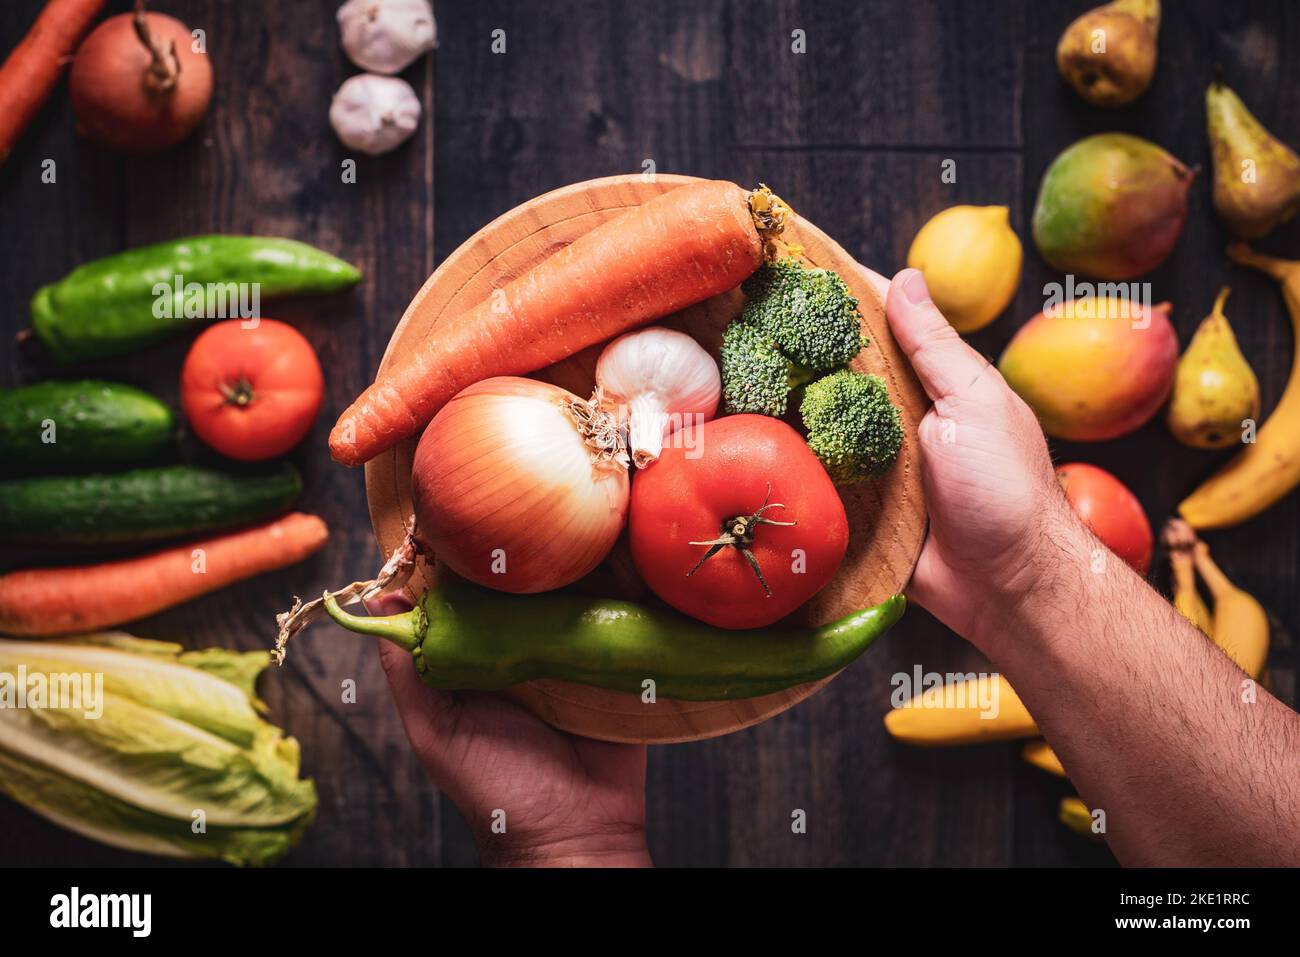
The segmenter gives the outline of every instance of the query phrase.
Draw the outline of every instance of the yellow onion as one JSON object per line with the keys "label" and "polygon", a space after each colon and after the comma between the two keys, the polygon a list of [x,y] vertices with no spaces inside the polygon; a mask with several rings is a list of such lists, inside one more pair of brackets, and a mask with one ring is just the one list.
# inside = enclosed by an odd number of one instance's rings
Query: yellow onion
{"label": "yellow onion", "polygon": [[484,586],[515,593],[533,593],[561,587],[586,575],[607,555],[623,528],[629,497],[626,451],[616,418],[600,407],[599,396],[589,402],[552,384],[516,377],[493,377],[467,387],[448,402],[429,424],[418,445],[413,465],[412,484],[418,545],[461,576]]}

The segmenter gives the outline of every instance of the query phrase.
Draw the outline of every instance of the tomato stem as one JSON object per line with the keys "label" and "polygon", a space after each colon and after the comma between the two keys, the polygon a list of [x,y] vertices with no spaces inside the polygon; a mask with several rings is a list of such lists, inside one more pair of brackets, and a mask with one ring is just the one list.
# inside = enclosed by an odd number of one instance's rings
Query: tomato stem
{"label": "tomato stem", "polygon": [[246,377],[241,376],[237,383],[233,387],[222,380],[218,385],[219,390],[227,403],[240,407],[245,407],[251,404],[255,396],[253,386]]}
{"label": "tomato stem", "polygon": [[776,521],[766,517],[764,513],[773,508],[785,508],[785,504],[769,502],[772,489],[769,481],[763,505],[752,514],[732,517],[722,523],[719,537],[705,541],[690,542],[691,545],[710,546],[708,550],[687,574],[689,578],[709,559],[728,546],[736,548],[747,560],[768,597],[773,595],[763,575],[761,567],[749,546],[752,545],[755,527],[762,524],[778,526],[796,526],[796,521],[784,522]]}

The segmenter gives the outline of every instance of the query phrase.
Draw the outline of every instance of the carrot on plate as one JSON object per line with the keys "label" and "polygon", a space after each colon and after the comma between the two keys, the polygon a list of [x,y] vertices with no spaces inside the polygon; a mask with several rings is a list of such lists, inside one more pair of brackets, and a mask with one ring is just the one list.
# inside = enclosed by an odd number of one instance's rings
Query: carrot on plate
{"label": "carrot on plate", "polygon": [[0,635],[43,636],[94,631],[144,617],[244,579],[301,561],[321,548],[329,537],[326,525],[319,517],[293,512],[269,523],[131,558],[94,565],[23,570],[0,576]]}
{"label": "carrot on plate", "polygon": [[789,209],[763,186],[751,193],[728,181],[704,181],[677,187],[598,226],[503,287],[479,305],[440,324],[432,339],[398,358],[340,417],[329,437],[333,458],[346,465],[359,465],[418,433],[442,406],[464,387],[489,377],[530,373],[625,331],[734,288],[761,264],[769,243],[780,233]]}
{"label": "carrot on plate", "polygon": [[105,0],[49,0],[28,33],[0,66],[0,164],[7,158],[15,142],[48,98],[82,38],[105,5]]}

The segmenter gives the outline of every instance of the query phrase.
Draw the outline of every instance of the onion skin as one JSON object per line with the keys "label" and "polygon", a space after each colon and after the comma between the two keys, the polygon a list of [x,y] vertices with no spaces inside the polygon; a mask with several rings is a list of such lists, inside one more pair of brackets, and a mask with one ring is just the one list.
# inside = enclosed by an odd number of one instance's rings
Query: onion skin
{"label": "onion skin", "polygon": [[150,92],[144,80],[153,58],[134,31],[133,14],[121,14],[107,19],[90,34],[78,50],[69,75],[69,93],[81,132],[92,140],[112,150],[127,153],[147,153],[169,148],[188,136],[207,111],[212,91],[212,69],[207,53],[193,51],[190,29],[177,19],[159,13],[147,13],[147,24],[154,41],[166,48],[174,41],[180,72],[173,89],[165,93]]}
{"label": "onion skin", "polygon": [[629,499],[629,481],[625,464],[595,461],[565,406],[580,399],[555,385],[514,377],[493,377],[465,388],[442,408],[425,431],[417,447],[412,470],[412,490],[419,546],[462,577],[486,587],[513,593],[534,593],[566,586],[591,572],[611,550],[625,523]]}

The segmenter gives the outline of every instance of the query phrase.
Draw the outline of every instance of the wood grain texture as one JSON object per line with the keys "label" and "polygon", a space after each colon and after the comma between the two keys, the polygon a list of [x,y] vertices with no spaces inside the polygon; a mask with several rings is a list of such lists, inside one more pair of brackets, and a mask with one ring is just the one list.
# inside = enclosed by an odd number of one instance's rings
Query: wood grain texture
{"label": "wood grain texture", "polygon": [[[905,441],[898,462],[885,479],[842,490],[850,531],[848,552],[835,578],[796,615],[804,624],[821,625],[900,593],[910,577],[924,539],[926,519],[917,460],[916,430],[929,402],[889,332],[882,307],[860,266],[813,224],[800,218],[787,228],[787,237],[802,246],[807,264],[831,269],[844,276],[860,302],[863,332],[871,343],[854,362],[854,367],[883,377],[903,415]],[[437,339],[440,323],[473,307],[590,230],[659,195],[694,181],[688,176],[632,174],[573,184],[527,201],[479,230],[445,261],[416,294],[394,333],[379,372],[398,357]],[[642,701],[640,696],[557,681],[528,681],[506,694],[560,730],[613,742],[679,743],[732,733],[781,713],[824,687],[835,676],[759,698],[714,702]],[[381,551],[391,554],[405,542],[413,509],[409,477],[417,440],[412,439],[368,462],[365,469],[371,516]],[[733,290],[669,317],[664,324],[686,331],[716,356],[724,327],[738,315],[744,299]],[[584,397],[592,392],[598,344],[537,374]],[[613,597],[647,599],[638,583],[611,590],[606,583],[617,579],[609,570],[629,567],[622,541],[586,588]],[[406,591],[412,603],[436,583],[443,570],[423,555]]]}
{"label": "wood grain texture", "polygon": [[[385,158],[360,159],[357,185],[339,183],[341,152],[324,119],[330,94],[353,70],[337,48],[334,0],[274,4],[218,0],[159,0],[160,8],[207,30],[217,78],[214,108],[195,142],[137,165],[78,142],[62,85],[0,172],[0,338],[28,324],[24,304],[37,285],[132,242],[205,228],[283,230],[361,262],[368,280],[345,298],[272,313],[301,326],[321,353],[330,392],[315,431],[294,457],[307,478],[307,506],[329,520],[335,539],[318,560],[135,626],[140,633],[198,645],[264,646],[270,617],[288,596],[350,579],[377,559],[359,473],[331,466],[324,450],[326,426],[371,379],[402,310],[432,270],[484,224],[529,198],[574,181],[644,169],[771,184],[858,260],[889,272],[901,266],[914,231],[939,209],[957,203],[1007,203],[1027,251],[1021,292],[1006,314],[971,340],[992,359],[1043,302],[1043,283],[1060,280],[1034,253],[1026,230],[1042,172],[1059,151],[1088,132],[1130,130],[1207,169],[1201,96],[1214,63],[1266,126],[1294,146],[1300,144],[1300,6],[1289,0],[1179,0],[1166,4],[1155,83],[1143,99],[1118,112],[1091,110],[1058,81],[1052,55],[1061,29],[1098,0],[657,0],[613,4],[594,0],[434,0],[442,47],[406,72],[427,110],[416,141]],[[650,749],[646,819],[653,856],[665,864],[1088,866],[1112,863],[1107,850],[1079,840],[1054,819],[1067,784],[1022,764],[1015,744],[929,751],[893,743],[880,726],[896,673],[979,669],[980,655],[918,609],[821,693],[761,725],[717,740]],[[289,864],[467,864],[478,860],[469,832],[448,800],[436,793],[406,745],[371,644],[320,625],[263,686],[277,720],[298,737],[322,795],[321,817]],[[1169,262],[1150,277],[1154,297],[1170,299],[1183,344],[1226,279],[1236,333],[1271,408],[1288,375],[1292,339],[1277,290],[1266,278],[1223,264],[1227,238],[1213,216],[1205,173],[1193,189],[1190,220]],[[1209,536],[1218,562],[1276,616],[1270,671],[1273,688],[1294,704],[1300,611],[1300,504],[1294,494],[1254,521]],[[1053,446],[1058,460],[1083,459],[1111,469],[1133,488],[1156,524],[1221,458],[1179,447],[1158,423],[1112,444]],[[10,804],[0,802],[0,864],[141,864],[143,860],[70,836]],[[97,371],[173,396],[184,340]],[[0,354],[0,385],[35,381],[49,370],[31,352],[6,347]],[[34,17],[40,0],[0,2],[0,48],[10,48]],[[1300,257],[1300,223],[1289,224],[1260,248]],[[356,678],[359,704],[339,704],[339,682]],[[806,30],[807,54],[786,56],[795,27]],[[42,159],[57,159],[58,184],[40,183]],[[491,30],[506,30],[507,54],[490,52]],[[941,182],[939,162],[956,159],[956,183]],[[807,834],[791,832],[792,810],[808,813]],[[1162,557],[1152,582],[1167,589]]]}

